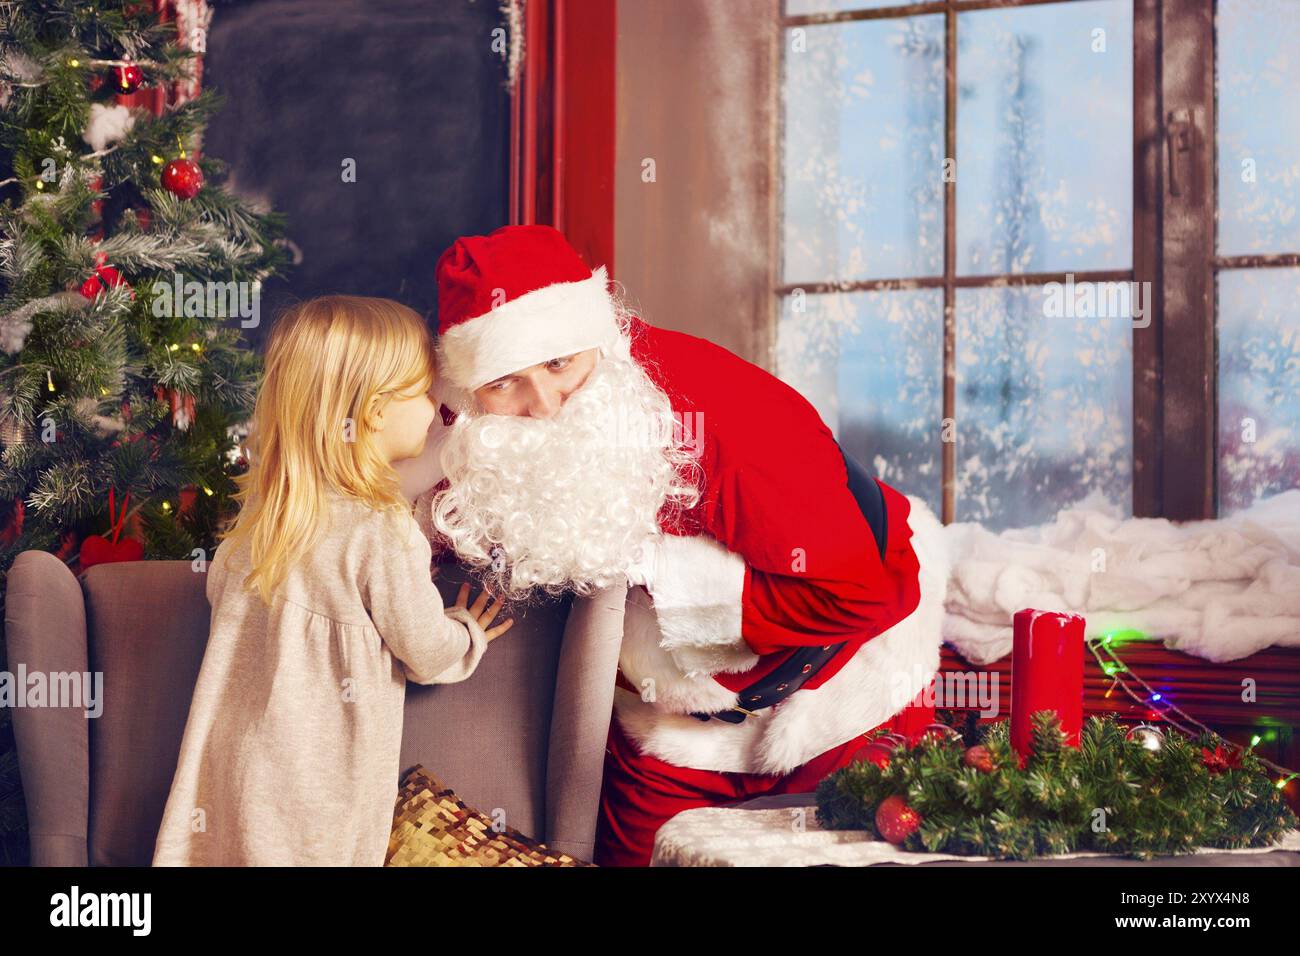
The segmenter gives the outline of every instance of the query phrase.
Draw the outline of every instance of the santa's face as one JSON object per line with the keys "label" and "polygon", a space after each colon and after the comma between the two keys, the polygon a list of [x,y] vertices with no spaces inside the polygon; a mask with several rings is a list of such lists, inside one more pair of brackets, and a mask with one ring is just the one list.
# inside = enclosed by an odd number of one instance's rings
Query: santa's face
{"label": "santa's face", "polygon": [[482,411],[489,414],[522,416],[536,418],[549,418],[559,411],[565,400],[585,382],[598,361],[598,349],[592,348],[572,355],[557,357],[497,379],[475,390],[474,395]]}
{"label": "santa's face", "polygon": [[439,454],[450,487],[434,501],[433,522],[465,562],[488,570],[487,587],[509,598],[519,598],[538,587],[554,593],[626,584],[626,570],[639,559],[647,537],[658,532],[661,511],[667,504],[694,504],[694,458],[682,445],[669,400],[632,357],[626,336],[616,347],[585,352],[538,364],[508,377],[507,387],[475,391],[475,408],[461,409]]}

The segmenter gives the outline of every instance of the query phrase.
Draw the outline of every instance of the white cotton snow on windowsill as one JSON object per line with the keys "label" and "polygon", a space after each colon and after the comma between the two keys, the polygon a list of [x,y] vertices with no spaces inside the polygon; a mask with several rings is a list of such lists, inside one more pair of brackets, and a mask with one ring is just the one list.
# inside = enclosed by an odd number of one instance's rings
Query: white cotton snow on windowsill
{"label": "white cotton snow on windowsill", "polygon": [[1013,613],[1022,608],[1073,612],[1086,616],[1088,636],[1116,629],[1136,629],[1174,649],[1218,662],[1240,659],[1269,646],[1300,646],[1300,490],[1292,490],[1265,499],[1229,518],[1176,524],[1164,519],[1122,518],[1090,501],[1060,512],[1053,523],[995,533],[973,523],[957,523],[943,529],[952,565],[946,601],[945,640],[972,663],[985,664],[1011,653]]}

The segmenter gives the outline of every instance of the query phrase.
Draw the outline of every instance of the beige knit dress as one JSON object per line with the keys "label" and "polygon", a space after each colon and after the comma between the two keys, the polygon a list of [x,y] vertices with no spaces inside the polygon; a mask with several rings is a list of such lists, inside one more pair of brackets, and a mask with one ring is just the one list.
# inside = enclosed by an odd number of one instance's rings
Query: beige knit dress
{"label": "beige knit dress", "polygon": [[207,569],[206,593],[212,610],[210,632],[153,858],[153,865],[383,865],[397,793],[406,679],[425,684],[458,682],[473,673],[487,644],[483,631],[466,609],[446,608],[430,575],[431,545],[410,515],[385,515],[352,498],[331,494],[327,526],[318,545],[292,570],[269,608],[240,584],[249,569],[247,548],[221,543]]}

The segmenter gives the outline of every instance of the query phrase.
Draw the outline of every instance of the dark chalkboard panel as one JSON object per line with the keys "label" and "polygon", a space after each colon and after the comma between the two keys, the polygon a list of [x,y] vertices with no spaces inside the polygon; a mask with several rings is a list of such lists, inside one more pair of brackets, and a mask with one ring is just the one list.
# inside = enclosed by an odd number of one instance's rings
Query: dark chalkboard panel
{"label": "dark chalkboard panel", "polygon": [[[245,332],[260,346],[275,314],[290,301],[331,293],[384,296],[402,301],[433,320],[436,316],[435,260],[458,235],[488,232],[508,218],[509,108],[504,57],[493,49],[493,30],[505,26],[495,0],[247,0],[214,4],[202,82],[226,97],[225,107],[206,128],[204,152],[231,164],[230,189],[243,196],[260,196],[288,217],[288,236],[301,252],[301,261],[286,278],[266,283],[262,297],[263,327]],[[356,182],[343,182],[343,159],[356,160]]]}

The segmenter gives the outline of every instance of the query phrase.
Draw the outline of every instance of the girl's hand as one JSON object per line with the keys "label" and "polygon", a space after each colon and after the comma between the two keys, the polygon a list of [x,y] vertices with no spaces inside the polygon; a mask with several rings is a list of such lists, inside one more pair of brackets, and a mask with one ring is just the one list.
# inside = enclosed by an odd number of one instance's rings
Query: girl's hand
{"label": "girl's hand", "polygon": [[455,606],[468,609],[483,630],[487,641],[491,641],[502,634],[512,626],[513,618],[508,619],[503,623],[489,629],[489,626],[503,606],[494,598],[489,606],[487,602],[490,593],[485,589],[471,606],[467,606],[468,597],[471,589],[469,583],[464,583],[461,587],[456,601]]}

